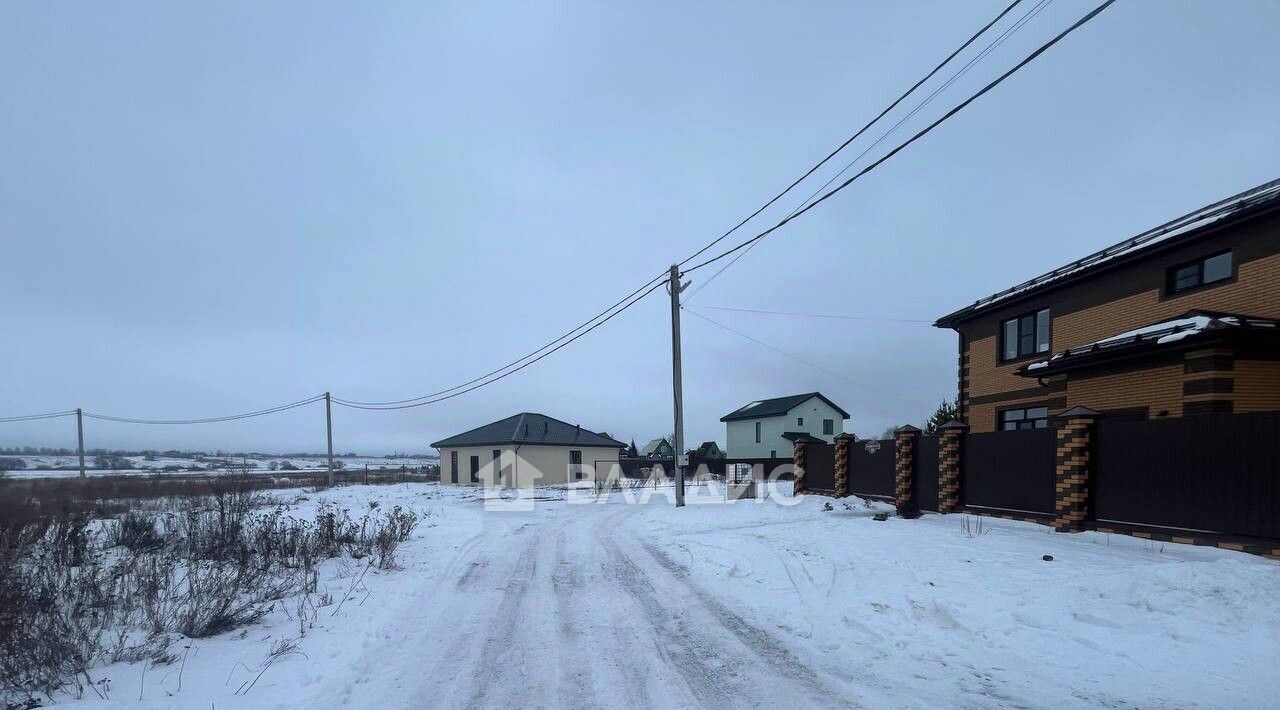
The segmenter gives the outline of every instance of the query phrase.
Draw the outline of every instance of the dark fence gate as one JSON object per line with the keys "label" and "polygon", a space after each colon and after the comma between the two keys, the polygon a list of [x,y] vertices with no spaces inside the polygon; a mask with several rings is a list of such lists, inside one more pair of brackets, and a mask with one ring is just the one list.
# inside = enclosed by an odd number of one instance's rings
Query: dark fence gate
{"label": "dark fence gate", "polygon": [[1280,538],[1280,412],[1239,414],[1215,414],[1145,421],[1098,421],[1096,433],[1093,509],[1096,520],[1255,537]]}
{"label": "dark fence gate", "polygon": [[918,445],[915,458],[915,492],[916,502],[919,508],[926,511],[936,512],[938,505],[938,471],[939,437],[935,436],[921,436],[918,441]]}
{"label": "dark fence gate", "polygon": [[806,443],[804,448],[805,456],[805,464],[804,471],[806,487],[811,490],[830,492],[834,490],[834,445],[828,444]]}
{"label": "dark fence gate", "polygon": [[969,434],[963,447],[963,479],[961,486],[964,505],[1016,512],[1053,514],[1055,509],[1056,429],[1046,428],[1025,430]]}
{"label": "dark fence gate", "polygon": [[851,494],[864,497],[895,497],[895,440],[859,440],[852,443],[850,453],[848,479],[848,487]]}

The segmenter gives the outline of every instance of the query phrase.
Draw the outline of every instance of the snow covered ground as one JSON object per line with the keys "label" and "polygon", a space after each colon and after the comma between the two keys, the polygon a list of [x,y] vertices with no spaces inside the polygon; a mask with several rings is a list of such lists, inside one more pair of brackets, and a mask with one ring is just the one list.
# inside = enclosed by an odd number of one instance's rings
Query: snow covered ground
{"label": "snow covered ground", "polygon": [[336,489],[297,503],[302,516],[324,498],[359,511],[374,500],[431,514],[398,554],[403,570],[384,572],[330,562],[320,580],[336,603],[322,609],[296,651],[263,667],[273,643],[299,637],[298,622],[278,609],[254,627],[195,642],[182,668],[119,664],[97,672],[110,680],[110,698],[70,702],[74,707],[215,708],[622,707],[1116,708],[1191,707],[1240,709],[1274,707],[1280,694],[1280,604],[1280,564],[1244,554],[1090,533],[1063,535],[1033,524],[984,519],[982,534],[962,530],[962,515],[876,522],[871,514],[888,507],[846,499],[825,512],[826,499],[811,497],[790,508],[773,502],[696,503],[677,511],[662,494],[632,505],[616,492],[603,504],[573,502],[582,492],[544,489],[531,512],[492,512],[472,489],[420,483]]}
{"label": "snow covered ground", "polygon": [[[286,462],[297,470],[327,470],[327,458],[320,456],[295,457],[269,456],[243,458],[210,456],[199,458],[156,455],[151,461],[142,456],[123,457],[133,464],[129,469],[90,469],[85,473],[90,476],[119,475],[148,475],[156,473],[205,473],[209,470],[227,470],[229,460],[233,469],[238,471],[247,466],[250,473],[272,473],[271,463],[278,468]],[[3,456],[22,460],[27,468],[5,472],[8,476],[19,478],[48,477],[78,477],[78,457],[73,455],[40,455],[4,454]],[[363,470],[367,464],[370,470],[399,468],[403,466],[414,467],[438,464],[438,459],[419,457],[400,458],[372,457],[335,457],[345,470]],[[90,455],[85,458],[88,466],[94,466],[94,456]]]}

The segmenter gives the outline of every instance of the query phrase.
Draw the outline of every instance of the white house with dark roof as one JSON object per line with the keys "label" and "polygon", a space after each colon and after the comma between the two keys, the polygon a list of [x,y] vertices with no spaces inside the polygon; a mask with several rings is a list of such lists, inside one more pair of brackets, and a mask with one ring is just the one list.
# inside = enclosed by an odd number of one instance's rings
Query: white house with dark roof
{"label": "white house with dark roof", "polygon": [[848,413],[818,391],[801,394],[754,401],[722,417],[721,421],[726,423],[727,455],[730,459],[757,458],[789,458],[792,454],[794,441],[798,438],[814,437],[831,444],[844,430],[844,420],[850,418]]}
{"label": "white house with dark roof", "polygon": [[607,474],[610,466],[618,464],[620,450],[627,445],[608,436],[537,413],[521,413],[432,443],[440,453],[441,483],[478,485],[492,481],[503,487],[526,487],[563,484],[573,481],[591,479],[593,469]]}

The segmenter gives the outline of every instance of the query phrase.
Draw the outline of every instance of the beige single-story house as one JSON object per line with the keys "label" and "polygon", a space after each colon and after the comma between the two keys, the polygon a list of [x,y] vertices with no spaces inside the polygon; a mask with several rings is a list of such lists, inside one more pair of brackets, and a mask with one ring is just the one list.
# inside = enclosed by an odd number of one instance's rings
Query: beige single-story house
{"label": "beige single-story house", "polygon": [[591,480],[596,469],[608,476],[610,468],[618,464],[620,452],[627,445],[603,433],[599,433],[541,414],[524,412],[435,442],[430,445],[440,451],[441,483],[478,485],[482,484],[524,488],[541,485],[560,485],[579,480]]}

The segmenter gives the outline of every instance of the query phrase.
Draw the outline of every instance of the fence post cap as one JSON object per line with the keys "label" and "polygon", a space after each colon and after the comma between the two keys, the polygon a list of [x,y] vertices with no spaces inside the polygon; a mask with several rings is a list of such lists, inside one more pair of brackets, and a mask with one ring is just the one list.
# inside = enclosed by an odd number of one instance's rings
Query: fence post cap
{"label": "fence post cap", "polygon": [[906,434],[916,434],[921,433],[921,429],[913,425],[908,424],[900,427],[895,430],[895,433],[899,435]]}
{"label": "fence post cap", "polygon": [[939,427],[940,430],[962,430],[970,428],[966,423],[953,419],[944,424]]}
{"label": "fence post cap", "polygon": [[852,441],[856,440],[856,436],[851,433],[846,432],[835,436],[834,439],[838,441],[842,441],[847,440]]}
{"label": "fence post cap", "polygon": [[1057,415],[1058,418],[1068,419],[1085,418],[1097,418],[1103,415],[1099,412],[1083,406],[1077,406],[1066,410]]}

